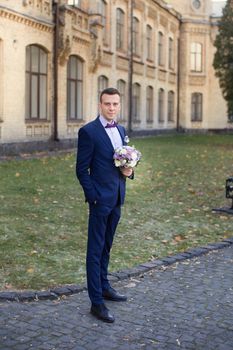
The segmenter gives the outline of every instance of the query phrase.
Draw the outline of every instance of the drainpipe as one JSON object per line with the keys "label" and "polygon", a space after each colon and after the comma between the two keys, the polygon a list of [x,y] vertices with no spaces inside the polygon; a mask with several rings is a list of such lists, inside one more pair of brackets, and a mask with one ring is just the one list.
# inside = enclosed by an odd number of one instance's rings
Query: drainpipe
{"label": "drainpipe", "polygon": [[132,130],[132,91],[133,71],[133,14],[134,0],[131,0],[130,3],[130,17],[129,24],[130,22],[129,35],[129,68],[128,85],[129,83],[128,90],[128,98],[129,102],[128,115],[128,133],[131,134]]}
{"label": "drainpipe", "polygon": [[178,38],[177,45],[178,54],[177,57],[177,117],[176,128],[177,132],[179,132],[180,126],[180,38]]}
{"label": "drainpipe", "polygon": [[54,74],[53,78],[54,82],[54,115],[53,136],[53,140],[55,141],[59,141],[58,136],[58,48],[59,28],[59,0],[55,0],[53,1],[54,21],[55,25],[54,32],[54,49],[53,56]]}
{"label": "drainpipe", "polygon": [[180,92],[181,76],[180,78],[181,71],[180,67],[181,59],[181,45],[180,41],[181,35],[181,20],[180,18],[179,25],[179,37],[177,43],[177,52],[178,50],[177,59],[177,118],[176,129],[178,133],[180,130]]}

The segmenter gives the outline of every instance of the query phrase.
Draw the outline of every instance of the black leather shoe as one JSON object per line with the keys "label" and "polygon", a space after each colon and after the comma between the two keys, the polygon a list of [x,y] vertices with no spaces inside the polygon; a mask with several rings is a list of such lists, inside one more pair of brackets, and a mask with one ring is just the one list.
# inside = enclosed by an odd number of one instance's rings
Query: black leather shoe
{"label": "black leather shoe", "polygon": [[114,317],[109,311],[105,305],[106,304],[102,304],[94,305],[92,303],[91,309],[91,313],[96,317],[101,320],[105,322],[112,323],[116,320],[115,319]]}
{"label": "black leather shoe", "polygon": [[104,290],[102,294],[104,298],[105,299],[113,301],[121,302],[122,301],[126,301],[127,299],[127,297],[126,296],[119,293],[115,290],[112,288],[111,288],[107,290]]}

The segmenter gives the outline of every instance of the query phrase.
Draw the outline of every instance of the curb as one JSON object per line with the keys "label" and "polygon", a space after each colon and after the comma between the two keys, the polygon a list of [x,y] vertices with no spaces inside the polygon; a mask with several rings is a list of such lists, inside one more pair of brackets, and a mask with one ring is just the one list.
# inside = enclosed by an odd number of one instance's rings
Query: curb
{"label": "curb", "polygon": [[[168,256],[161,259],[156,259],[149,262],[146,262],[139,265],[130,269],[126,269],[121,271],[113,272],[109,274],[109,279],[113,282],[115,282],[138,276],[151,270],[158,269],[171,265],[175,263],[190,259],[204,255],[210,252],[215,250],[219,250],[232,245],[233,243],[233,237],[217,243],[211,243],[207,245],[196,248],[192,248],[186,251],[177,254],[172,256]],[[65,285],[60,287],[56,287],[49,290],[41,291],[28,291],[16,292],[12,291],[6,292],[0,292],[0,302],[4,302],[8,301],[15,302],[26,302],[44,300],[56,300],[64,296],[66,296],[79,293],[83,291],[87,290],[86,285],[81,285],[81,286],[73,284],[74,285]]]}

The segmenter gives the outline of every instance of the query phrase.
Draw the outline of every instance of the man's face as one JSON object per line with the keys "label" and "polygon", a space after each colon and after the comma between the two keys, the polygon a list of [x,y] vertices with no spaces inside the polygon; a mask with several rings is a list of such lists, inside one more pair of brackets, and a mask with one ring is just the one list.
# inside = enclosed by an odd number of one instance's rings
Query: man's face
{"label": "man's face", "polygon": [[99,107],[101,115],[107,120],[110,121],[114,120],[118,114],[120,110],[120,98],[118,94],[111,95],[105,94],[103,94],[102,97],[100,104],[99,102]]}

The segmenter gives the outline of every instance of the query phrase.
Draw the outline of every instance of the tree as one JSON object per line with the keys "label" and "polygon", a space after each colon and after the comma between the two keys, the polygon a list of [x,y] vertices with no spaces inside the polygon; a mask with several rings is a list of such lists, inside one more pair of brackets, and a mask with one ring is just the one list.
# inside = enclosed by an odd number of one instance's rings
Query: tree
{"label": "tree", "polygon": [[223,14],[219,23],[219,31],[216,37],[214,45],[217,49],[214,57],[213,67],[214,66],[216,75],[219,79],[219,83],[224,97],[227,103],[228,111],[228,117],[229,121],[233,122],[233,0],[227,0],[225,7],[223,9]]}

